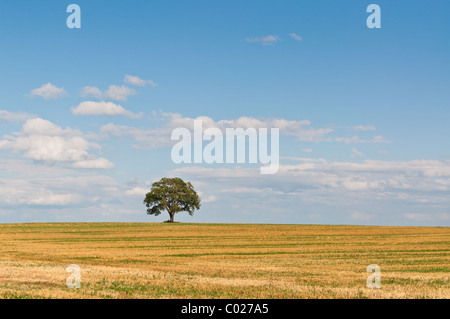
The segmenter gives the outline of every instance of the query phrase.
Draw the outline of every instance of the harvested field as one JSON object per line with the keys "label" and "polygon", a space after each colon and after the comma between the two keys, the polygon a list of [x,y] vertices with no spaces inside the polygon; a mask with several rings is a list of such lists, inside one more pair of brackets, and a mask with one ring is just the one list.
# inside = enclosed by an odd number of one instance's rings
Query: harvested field
{"label": "harvested field", "polygon": [[[378,298],[450,298],[450,227],[388,227],[297,225],[116,223],[65,223],[61,224],[0,224],[0,298]],[[371,263],[381,267],[381,289],[368,289],[365,282],[370,274],[365,271]],[[67,288],[66,281],[70,275],[65,268],[73,263],[81,267],[81,288]]]}

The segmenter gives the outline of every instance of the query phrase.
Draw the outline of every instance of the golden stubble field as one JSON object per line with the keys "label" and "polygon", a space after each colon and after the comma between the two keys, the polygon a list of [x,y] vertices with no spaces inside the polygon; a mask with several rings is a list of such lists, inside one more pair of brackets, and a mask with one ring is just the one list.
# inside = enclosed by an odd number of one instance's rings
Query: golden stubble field
{"label": "golden stubble field", "polygon": [[[125,223],[67,223],[63,224],[0,224],[0,298],[377,298],[450,298],[450,228],[410,227],[325,226],[313,225],[188,224]],[[367,267],[372,263],[381,267],[381,289],[370,289],[366,287]],[[81,267],[81,288],[67,288],[66,281],[70,274],[65,269],[73,263]]]}

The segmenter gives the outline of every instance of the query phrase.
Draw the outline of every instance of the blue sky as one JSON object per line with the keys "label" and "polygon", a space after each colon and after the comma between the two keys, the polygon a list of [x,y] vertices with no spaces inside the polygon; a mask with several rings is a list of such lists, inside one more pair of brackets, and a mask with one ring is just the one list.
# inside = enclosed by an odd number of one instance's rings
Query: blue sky
{"label": "blue sky", "polygon": [[[218,222],[400,225],[450,225],[450,126],[450,43],[448,17],[450,5],[447,1],[319,1],[77,1],[1,1],[0,10],[0,222],[68,221],[163,221],[168,216],[146,216],[142,199],[152,182],[164,176],[179,176],[192,182],[203,198],[202,208],[193,218],[182,212],[176,219],[187,222]],[[256,121],[269,125],[275,118],[282,122],[280,142],[281,168],[275,176],[263,176],[251,165],[175,165],[171,159],[170,133],[180,123],[188,124],[197,117],[207,117],[218,126],[225,120],[247,124]],[[71,2],[81,6],[81,29],[68,29],[66,8]],[[381,9],[381,29],[367,29],[367,5],[377,3]],[[98,107],[98,114],[92,114],[92,107]],[[127,75],[146,84],[127,79]],[[113,114],[105,109],[109,107],[117,111]]]}

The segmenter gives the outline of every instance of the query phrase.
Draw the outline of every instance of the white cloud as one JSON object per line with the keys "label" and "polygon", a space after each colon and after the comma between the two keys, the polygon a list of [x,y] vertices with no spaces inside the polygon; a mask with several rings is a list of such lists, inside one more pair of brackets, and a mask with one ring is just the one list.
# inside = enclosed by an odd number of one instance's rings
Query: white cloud
{"label": "white cloud", "polygon": [[147,83],[146,81],[141,79],[142,78],[136,77],[138,76],[125,75],[124,82],[131,85],[140,86],[142,87],[146,85]]}
{"label": "white cloud", "polygon": [[246,38],[245,41],[250,42],[255,42],[260,43],[265,46],[270,45],[272,45],[280,41],[281,40],[278,35],[270,35],[266,36],[258,38]]}
{"label": "white cloud", "polygon": [[87,101],[80,103],[77,107],[73,107],[71,110],[72,114],[77,115],[96,115],[115,116],[119,115],[126,116],[130,118],[138,118],[142,117],[142,113],[136,114],[127,110],[120,105],[110,102],[100,101],[102,102]]}
{"label": "white cloud", "polygon": [[[225,133],[226,128],[254,128],[258,129],[263,128],[278,128],[281,136],[291,136],[296,138],[300,141],[317,143],[320,142],[336,142],[348,144],[377,143],[388,143],[391,141],[386,140],[381,136],[376,136],[370,139],[362,139],[357,136],[349,137],[337,137],[329,135],[335,131],[331,128],[314,128],[309,120],[289,120],[281,118],[275,119],[270,119],[247,117],[241,117],[237,119],[217,121],[207,116],[199,116],[195,118],[186,117],[176,113],[155,113],[155,119],[157,119],[163,124],[162,127],[151,129],[112,124],[112,123],[102,126],[98,134],[91,134],[91,138],[104,139],[112,136],[119,137],[132,137],[137,143],[132,147],[147,149],[172,146],[175,142],[171,141],[171,133],[176,128],[186,128],[193,131],[194,123],[195,120],[201,120],[203,125],[203,130],[210,128],[218,128]],[[133,118],[141,117],[143,113],[135,114],[126,110],[122,106],[109,102],[96,102],[89,101],[81,103],[78,107],[72,109],[72,113],[78,115],[123,115]],[[303,152],[312,152],[311,148],[303,148]],[[358,150],[358,154],[354,150],[352,155],[363,155]],[[368,126],[364,129],[370,129]]]}
{"label": "white cloud", "polygon": [[370,143],[391,143],[391,141],[385,140],[383,136],[376,136],[374,137],[370,140],[367,141]]}
{"label": "white cloud", "polygon": [[148,80],[147,82],[150,86],[155,87],[158,85],[158,84],[151,80]]}
{"label": "white cloud", "polygon": [[30,94],[30,96],[39,96],[45,99],[55,99],[60,98],[66,95],[67,93],[64,88],[59,88],[55,86],[50,83],[49,83],[42,85],[40,88],[32,90]]}
{"label": "white cloud", "polygon": [[170,126],[175,127],[185,127],[193,130],[194,120],[203,120],[203,129],[215,127],[225,131],[226,128],[244,128],[242,129],[253,128],[259,129],[262,128],[278,128],[280,131],[280,135],[293,136],[297,138],[301,141],[317,142],[325,140],[325,136],[333,131],[333,129],[327,128],[320,128],[318,129],[311,127],[311,122],[307,120],[300,120],[300,121],[281,119],[260,119],[249,117],[241,117],[235,120],[225,120],[215,121],[211,118],[204,116],[200,116],[196,118],[192,118],[184,117],[179,114],[169,113],[163,113],[170,121]]}
{"label": "white cloud", "polygon": [[364,156],[364,154],[360,152],[355,148],[353,147],[351,151],[351,155],[354,156]]}
{"label": "white cloud", "polygon": [[8,173],[0,175],[0,206],[28,205],[35,206],[50,206],[85,205],[87,206],[96,205],[100,198],[107,199],[113,198],[119,196],[120,191],[117,187],[117,182],[110,177],[94,173],[70,169],[58,166],[45,166],[18,159],[0,159],[0,165],[3,171]]}
{"label": "white cloud", "polygon": [[450,161],[421,160],[415,161],[382,161],[366,160],[360,163],[346,162],[329,162],[324,159],[305,159],[296,159],[301,162],[293,165],[281,164],[277,174],[269,176],[261,176],[258,168],[228,167],[207,167],[191,166],[178,168],[169,172],[175,176],[182,176],[195,181],[201,181],[210,184],[205,186],[209,191],[210,195],[219,196],[224,189],[232,189],[239,185],[239,193],[243,196],[247,194],[256,194],[263,189],[268,190],[261,193],[260,201],[265,202],[269,197],[281,201],[286,200],[286,196],[303,203],[315,203],[328,204],[334,207],[342,205],[368,205],[368,202],[376,203],[389,202],[400,202],[406,205],[416,204],[439,205],[450,205],[450,199],[447,195],[450,191]]}
{"label": "white cloud", "polygon": [[[161,113],[164,126],[158,129],[143,129],[127,126],[118,126],[114,124],[109,124],[102,127],[100,131],[101,138],[105,138],[109,136],[128,136],[134,138],[140,145],[136,147],[145,148],[167,147],[174,144],[170,138],[173,129],[182,127],[192,131],[194,127],[194,120],[202,120],[203,130],[210,128],[218,128],[224,132],[228,128],[253,128],[257,129],[264,128],[278,128],[281,136],[291,136],[296,138],[300,141],[309,142],[339,142],[347,144],[376,143],[390,143],[381,136],[376,136],[371,139],[362,139],[356,136],[350,138],[342,137],[331,137],[328,135],[335,131],[331,128],[316,128],[312,127],[311,122],[307,120],[267,119],[260,119],[249,117],[241,117],[237,119],[229,120],[222,120],[216,121],[208,116],[199,116],[195,118],[185,117],[177,113]],[[313,150],[305,148],[304,151],[309,152]]]}
{"label": "white cloud", "polygon": [[97,159],[88,153],[89,148],[100,148],[97,144],[89,142],[80,131],[69,128],[64,129],[49,121],[38,118],[34,118],[26,121],[22,127],[22,131],[12,136],[5,136],[0,141],[0,149],[6,149],[23,153],[25,157],[37,161],[49,163],[68,163],[75,167],[84,168],[110,168],[114,165],[105,159]]}
{"label": "white cloud", "polygon": [[105,97],[109,99],[120,101],[126,101],[129,95],[136,95],[136,91],[135,90],[128,87],[122,85],[122,86],[111,85],[105,93]]}
{"label": "white cloud", "polygon": [[27,203],[31,205],[47,205],[45,206],[54,205],[66,205],[78,203],[80,199],[76,196],[72,194],[55,194],[51,192],[47,191],[44,191],[42,195],[39,195],[35,197],[30,198],[30,199]]}
{"label": "white cloud", "polygon": [[171,134],[173,129],[181,127],[193,130],[194,124],[194,120],[203,120],[203,130],[210,128],[218,128],[225,132],[226,128],[241,128],[245,129],[250,128],[279,128],[281,135],[297,137],[300,141],[318,142],[324,141],[327,134],[333,131],[332,129],[324,128],[317,129],[312,127],[310,122],[306,120],[296,121],[291,121],[283,119],[259,119],[248,117],[242,117],[235,120],[224,120],[216,121],[209,117],[201,116],[194,118],[184,117],[180,114],[176,113],[161,113],[164,126],[157,129],[143,129],[127,126],[119,126],[111,123],[101,127],[100,132],[96,137],[100,139],[107,138],[111,136],[123,137],[124,136],[132,137],[139,144],[134,147],[143,148],[169,147],[175,143],[171,139]]}
{"label": "white cloud", "polygon": [[92,97],[100,99],[104,97],[103,92],[99,89],[100,88],[87,86],[83,88],[81,94],[82,97]]}
{"label": "white cloud", "polygon": [[4,110],[0,110],[0,121],[7,122],[24,122],[29,119],[35,118],[36,116],[27,113],[21,112],[11,112]]}
{"label": "white cloud", "polygon": [[133,188],[126,191],[125,193],[127,196],[136,197],[140,197],[144,198],[146,194],[147,193],[149,192],[149,188],[141,187],[137,186]]}
{"label": "white cloud", "polygon": [[137,93],[135,90],[130,88],[123,85],[121,86],[112,85],[103,93],[99,88],[95,87],[87,86],[82,89],[81,94],[82,97],[93,97],[99,99],[107,99],[119,101],[126,101],[129,96],[136,95]]}
{"label": "white cloud", "polygon": [[93,169],[102,169],[113,168],[114,164],[108,161],[108,160],[104,158],[100,158],[98,159],[94,159],[77,161],[72,164],[73,169],[74,168]]}
{"label": "white cloud", "polygon": [[168,126],[158,129],[143,129],[122,125],[117,125],[110,123],[109,124],[102,126],[98,135],[94,136],[99,139],[107,138],[112,136],[117,137],[131,137],[139,144],[133,145],[135,148],[146,149],[152,149],[162,147],[167,147],[173,145],[173,143],[171,140],[171,135],[172,129]]}
{"label": "white cloud", "polygon": [[154,82],[150,80],[147,81],[140,78],[136,76],[126,75],[125,74],[124,82],[131,85],[139,86],[143,87],[147,85],[148,84],[154,87],[158,85]]}
{"label": "white cloud", "polygon": [[197,191],[198,194],[201,199],[201,202],[204,203],[209,203],[214,202],[218,199],[217,196],[210,195],[206,195],[205,193],[201,191]]}
{"label": "white cloud", "polygon": [[303,40],[301,36],[300,36],[295,33],[291,33],[288,35],[292,36],[290,37],[297,41],[301,41]]}

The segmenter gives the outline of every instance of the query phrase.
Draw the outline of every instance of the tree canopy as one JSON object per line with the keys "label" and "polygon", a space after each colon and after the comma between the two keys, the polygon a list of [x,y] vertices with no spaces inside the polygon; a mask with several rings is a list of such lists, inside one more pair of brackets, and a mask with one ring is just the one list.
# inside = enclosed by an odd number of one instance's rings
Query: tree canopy
{"label": "tree canopy", "polygon": [[161,214],[161,212],[166,211],[169,213],[170,218],[169,222],[174,222],[174,215],[179,212],[186,211],[192,216],[195,209],[200,209],[200,198],[194,189],[193,185],[189,182],[185,182],[180,178],[177,177],[173,178],[164,178],[152,184],[151,190],[146,195],[144,202],[147,208],[147,214],[157,216]]}

